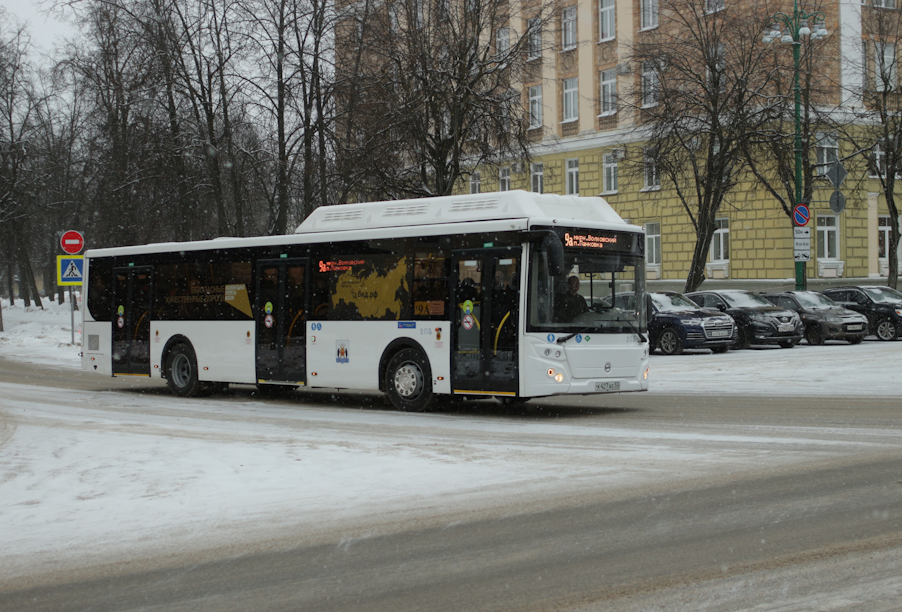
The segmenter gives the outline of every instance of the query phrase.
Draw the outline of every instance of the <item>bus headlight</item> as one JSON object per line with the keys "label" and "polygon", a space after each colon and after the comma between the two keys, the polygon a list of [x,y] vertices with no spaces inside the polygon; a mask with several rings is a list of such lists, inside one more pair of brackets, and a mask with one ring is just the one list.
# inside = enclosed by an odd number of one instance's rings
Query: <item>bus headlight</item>
{"label": "bus headlight", "polygon": [[649,367],[646,367],[646,368],[643,375],[643,379],[646,380],[648,379],[649,369]]}
{"label": "bus headlight", "polygon": [[557,373],[554,378],[555,381],[560,383],[561,382],[563,381],[563,377],[564,378],[562,373]]}
{"label": "bus headlight", "polygon": [[555,376],[556,372],[554,368],[549,368],[547,371],[548,376],[553,378]]}

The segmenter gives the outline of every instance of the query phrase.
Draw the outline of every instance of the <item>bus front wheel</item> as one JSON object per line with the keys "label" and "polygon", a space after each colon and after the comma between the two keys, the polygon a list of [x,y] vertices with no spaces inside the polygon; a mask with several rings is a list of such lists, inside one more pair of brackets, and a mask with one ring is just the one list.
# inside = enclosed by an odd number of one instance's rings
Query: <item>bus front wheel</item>
{"label": "bus front wheel", "polygon": [[424,411],[430,408],[436,399],[432,389],[432,381],[431,370],[427,359],[419,350],[408,348],[400,351],[393,356],[389,362],[385,374],[384,387],[393,405],[398,409],[404,411]]}
{"label": "bus front wheel", "polygon": [[175,395],[183,397],[193,397],[202,394],[206,389],[205,385],[198,380],[197,361],[193,350],[185,344],[179,344],[172,348],[168,359],[166,373],[167,384],[169,388]]}

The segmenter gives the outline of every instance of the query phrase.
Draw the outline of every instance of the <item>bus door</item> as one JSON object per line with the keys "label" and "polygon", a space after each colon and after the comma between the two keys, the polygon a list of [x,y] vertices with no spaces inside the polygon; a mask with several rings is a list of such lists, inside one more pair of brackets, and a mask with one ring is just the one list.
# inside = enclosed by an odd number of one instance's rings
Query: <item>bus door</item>
{"label": "bus door", "polygon": [[468,392],[514,396],[518,390],[519,269],[522,250],[518,247],[454,251],[452,279],[455,288],[452,298],[454,313],[452,348],[452,388],[454,392],[464,394]]}
{"label": "bus door", "polygon": [[112,374],[150,375],[150,322],[152,317],[153,267],[130,267],[113,269],[112,356]]}
{"label": "bus door", "polygon": [[255,306],[256,320],[256,377],[259,382],[279,382],[299,384],[305,384],[307,297],[309,290],[308,260],[289,259],[258,262]]}

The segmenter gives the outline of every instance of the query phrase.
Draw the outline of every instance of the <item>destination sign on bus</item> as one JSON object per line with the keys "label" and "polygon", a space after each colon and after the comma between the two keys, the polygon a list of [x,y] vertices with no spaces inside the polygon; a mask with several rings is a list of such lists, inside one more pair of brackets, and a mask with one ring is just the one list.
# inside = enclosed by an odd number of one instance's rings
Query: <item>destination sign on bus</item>
{"label": "destination sign on bus", "polygon": [[617,236],[602,236],[590,234],[572,234],[567,231],[564,235],[564,247],[571,247],[605,248],[606,245],[616,245],[618,241]]}

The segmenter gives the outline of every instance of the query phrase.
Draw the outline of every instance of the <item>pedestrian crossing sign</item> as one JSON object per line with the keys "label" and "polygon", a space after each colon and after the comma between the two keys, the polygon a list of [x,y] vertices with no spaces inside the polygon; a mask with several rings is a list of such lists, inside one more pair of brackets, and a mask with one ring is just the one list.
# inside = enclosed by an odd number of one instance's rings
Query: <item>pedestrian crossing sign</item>
{"label": "pedestrian crossing sign", "polygon": [[57,286],[82,286],[84,275],[84,261],[83,256],[75,255],[58,255],[57,260],[58,263],[57,270],[58,275],[57,280]]}

